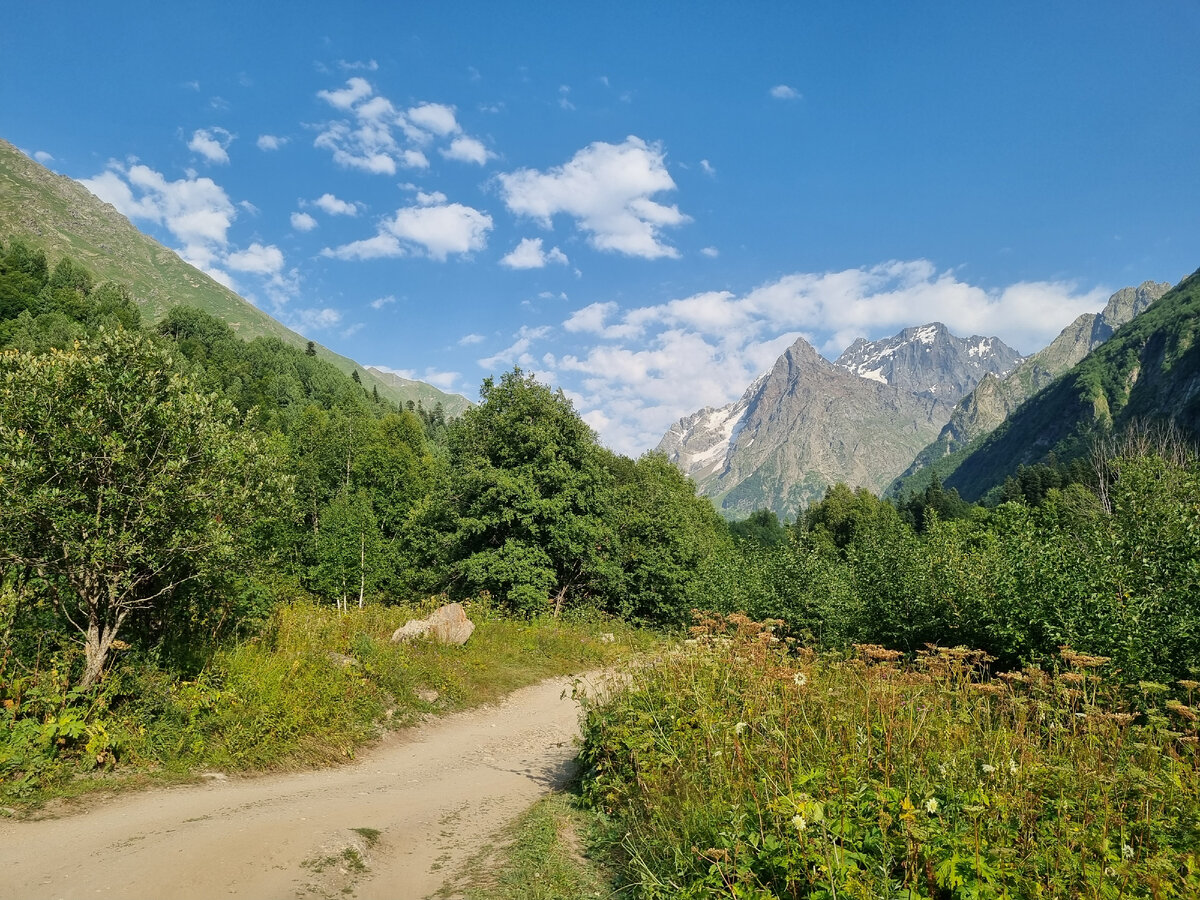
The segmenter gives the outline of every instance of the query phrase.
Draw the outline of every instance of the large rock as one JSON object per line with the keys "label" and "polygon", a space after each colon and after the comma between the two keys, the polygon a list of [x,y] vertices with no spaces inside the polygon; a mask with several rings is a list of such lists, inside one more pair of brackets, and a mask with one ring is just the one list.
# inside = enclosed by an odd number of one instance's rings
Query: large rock
{"label": "large rock", "polygon": [[398,642],[420,637],[435,640],[444,644],[462,645],[468,640],[475,628],[460,603],[452,603],[440,607],[424,619],[410,620],[392,634],[391,641]]}

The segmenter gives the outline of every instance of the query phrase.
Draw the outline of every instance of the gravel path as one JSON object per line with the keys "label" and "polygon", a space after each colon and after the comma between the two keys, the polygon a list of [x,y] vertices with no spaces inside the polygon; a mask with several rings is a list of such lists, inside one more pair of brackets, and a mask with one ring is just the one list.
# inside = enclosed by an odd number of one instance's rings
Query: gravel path
{"label": "gravel path", "polygon": [[219,897],[272,898],[353,897],[363,900],[403,900],[427,897],[498,831],[543,794],[563,784],[571,773],[579,710],[571,695],[572,679],[560,677],[517,691],[499,704],[448,716],[389,737],[348,766],[299,774],[248,778],[212,779],[209,783],[119,796],[82,813],[37,821],[0,821],[0,898],[128,898],[152,900],[206,900]]}

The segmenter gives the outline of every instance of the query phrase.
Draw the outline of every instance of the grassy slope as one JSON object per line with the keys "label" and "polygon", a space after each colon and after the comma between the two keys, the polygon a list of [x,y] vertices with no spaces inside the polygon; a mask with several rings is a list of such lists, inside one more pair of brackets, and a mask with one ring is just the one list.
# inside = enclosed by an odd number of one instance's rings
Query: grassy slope
{"label": "grassy slope", "polygon": [[[52,173],[0,139],[0,239],[20,238],[44,250],[52,260],[67,255],[92,270],[99,278],[127,284],[147,317],[157,321],[175,304],[198,307],[227,322],[238,335],[249,341],[260,336],[274,337],[290,345],[303,348],[308,340],[185,262],[177,254],[140,232],[111,206],[100,201],[75,180]],[[470,404],[463,396],[447,394],[427,384],[381,377],[354,361],[318,345],[318,354],[348,374],[357,368],[366,387],[378,386],[381,395],[394,402],[419,401],[429,408],[440,401],[449,415],[457,415]]]}
{"label": "grassy slope", "polygon": [[1196,344],[1200,326],[1200,271],[1183,281],[1060,378],[1024,403],[998,428],[972,448],[944,484],[958,489],[966,499],[976,499],[1014,473],[1019,465],[1037,462],[1052,450],[1063,460],[1086,451],[1089,436],[1096,428],[1121,427],[1134,420],[1171,419],[1189,438],[1200,438],[1200,345]]}

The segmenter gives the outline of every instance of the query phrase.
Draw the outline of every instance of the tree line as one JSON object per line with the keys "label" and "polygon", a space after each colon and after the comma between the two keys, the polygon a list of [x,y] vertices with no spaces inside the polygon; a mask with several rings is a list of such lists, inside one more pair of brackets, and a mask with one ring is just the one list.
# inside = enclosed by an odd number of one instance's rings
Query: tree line
{"label": "tree line", "polygon": [[517,370],[483,382],[480,404],[449,423],[439,409],[399,408],[307,351],[268,337],[242,342],[225,323],[197,309],[176,306],[159,324],[143,323],[133,297],[120,285],[97,283],[86,269],[66,258],[51,265],[43,254],[16,240],[0,246],[0,626],[5,641],[1,669],[49,653],[65,654],[85,687],[101,677],[113,647],[127,646],[182,669],[200,664],[206,646],[254,630],[276,605],[296,595],[313,594],[344,609],[441,593],[456,599],[480,598],[517,615],[554,614],[583,606],[650,623],[682,623],[695,602],[700,562],[730,538],[716,512],[661,455],[630,460],[604,449],[564,396]]}

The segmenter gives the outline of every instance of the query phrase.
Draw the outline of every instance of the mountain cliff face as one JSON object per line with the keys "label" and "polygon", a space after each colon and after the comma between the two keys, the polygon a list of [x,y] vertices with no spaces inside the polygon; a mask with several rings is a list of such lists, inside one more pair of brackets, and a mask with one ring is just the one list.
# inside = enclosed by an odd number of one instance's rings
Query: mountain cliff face
{"label": "mountain cliff face", "polygon": [[[278,338],[288,345],[304,348],[308,340],[183,260],[176,253],[141,232],[111,206],[101,201],[75,180],[54,173],[27,157],[11,144],[0,139],[0,239],[18,238],[46,252],[52,260],[65,255],[91,270],[101,281],[112,280],[128,286],[147,320],[160,320],[173,305],[197,307],[226,322],[245,341],[261,336]],[[439,401],[450,416],[470,405],[464,396],[447,394],[422,382],[416,390],[384,379],[355,362],[318,345],[318,353],[348,375],[358,369],[365,387],[378,387],[380,395],[398,403],[420,400],[429,408]]]}
{"label": "mountain cliff face", "polygon": [[906,462],[906,455],[927,442],[944,424],[954,403],[988,372],[1005,371],[1020,357],[996,338],[959,339],[935,322],[877,342],[856,341],[836,363],[828,362],[803,340],[798,340],[777,361],[771,370],[753,383],[737,403],[718,408],[706,408],[678,421],[657,446],[729,516],[743,515],[760,508],[769,508],[787,519],[821,496],[829,485],[839,481],[880,491]]}
{"label": "mountain cliff face", "polygon": [[1090,434],[1124,427],[1135,421],[1173,423],[1190,440],[1200,439],[1200,271],[1170,290],[1064,374],[1020,406],[994,431],[973,443],[945,483],[969,499],[977,499],[1017,470],[1017,466],[1039,461],[1052,451],[1064,461],[1086,451]]}
{"label": "mountain cliff face", "polygon": [[963,396],[973,389],[985,375],[1005,375],[1021,362],[1020,355],[997,338],[974,335],[965,339],[954,336],[941,322],[906,329],[893,337],[873,342],[858,339],[836,360],[836,364],[860,376],[892,385],[917,394],[927,393],[940,399]]}
{"label": "mountain cliff face", "polygon": [[[915,487],[924,487],[924,478],[916,476],[926,468],[957,453],[995,429],[1025,401],[1077,364],[1093,350],[1109,339],[1117,329],[1130,321],[1170,290],[1171,284],[1147,281],[1136,287],[1126,287],[1111,296],[1104,310],[1099,313],[1081,315],[1058,335],[1047,347],[1022,361],[1007,375],[989,374],[958,403],[945,427],[935,441],[921,451],[906,470],[887,491],[893,494],[906,493]],[[944,480],[953,470],[955,461],[951,460],[938,467],[938,474]]]}

